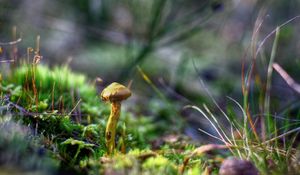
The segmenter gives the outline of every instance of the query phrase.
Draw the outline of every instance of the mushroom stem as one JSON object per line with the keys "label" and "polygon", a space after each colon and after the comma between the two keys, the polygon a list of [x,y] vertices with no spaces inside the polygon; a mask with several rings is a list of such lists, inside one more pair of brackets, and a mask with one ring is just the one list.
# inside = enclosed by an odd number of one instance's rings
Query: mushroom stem
{"label": "mushroom stem", "polygon": [[115,142],[116,128],[119,117],[120,116],[121,104],[118,100],[117,102],[112,102],[111,105],[111,112],[107,123],[105,136],[107,149],[108,151],[108,153],[110,156],[113,152],[115,147]]}

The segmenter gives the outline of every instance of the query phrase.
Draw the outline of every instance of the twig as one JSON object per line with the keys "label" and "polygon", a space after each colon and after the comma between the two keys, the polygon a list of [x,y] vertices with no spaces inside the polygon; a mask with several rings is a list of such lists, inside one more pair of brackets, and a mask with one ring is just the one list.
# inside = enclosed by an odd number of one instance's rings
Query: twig
{"label": "twig", "polygon": [[10,63],[15,61],[12,59],[8,60],[0,60],[0,63]]}
{"label": "twig", "polygon": [[0,42],[0,45],[4,46],[5,45],[14,45],[22,41],[22,38],[18,38],[17,40],[8,42]]}
{"label": "twig", "polygon": [[80,103],[81,101],[81,100],[80,98],[74,107],[69,113],[68,115],[71,115],[72,113],[77,107]]}
{"label": "twig", "polygon": [[277,63],[275,63],[274,62],[273,67],[279,74],[290,87],[299,94],[300,94],[300,84],[299,84],[296,82],[294,80],[281,66]]}
{"label": "twig", "polygon": [[7,106],[12,106],[12,107],[17,109],[18,110],[23,114],[31,116],[35,116],[34,114],[28,111],[24,108],[16,104],[15,104],[8,99],[10,98],[7,94],[4,98],[0,99],[1,100],[5,103],[3,104],[9,105]]}
{"label": "twig", "polygon": [[[5,105],[11,106],[11,107],[16,109],[21,112],[17,113],[19,112],[9,112],[13,114],[18,114],[33,117],[35,117],[39,115],[44,115],[63,116],[67,115],[70,116],[79,116],[76,114],[72,114],[72,113],[80,103],[81,101],[81,99],[77,102],[75,106],[71,111],[72,112],[66,113],[51,113],[43,112],[45,113],[33,112],[27,111],[26,109],[21,106],[14,103],[9,100],[10,97],[7,94],[4,98],[0,98],[0,102],[3,101]],[[80,116],[87,116],[90,114],[80,114]]]}

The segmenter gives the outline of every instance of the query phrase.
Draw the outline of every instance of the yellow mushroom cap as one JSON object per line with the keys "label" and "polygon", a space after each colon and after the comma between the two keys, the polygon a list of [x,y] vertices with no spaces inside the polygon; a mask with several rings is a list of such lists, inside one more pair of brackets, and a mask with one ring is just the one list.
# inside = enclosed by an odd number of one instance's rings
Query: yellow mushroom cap
{"label": "yellow mushroom cap", "polygon": [[102,100],[104,101],[108,101],[112,102],[121,101],[126,99],[131,96],[131,92],[127,87],[115,82],[114,82],[108,86],[102,91],[101,96]]}

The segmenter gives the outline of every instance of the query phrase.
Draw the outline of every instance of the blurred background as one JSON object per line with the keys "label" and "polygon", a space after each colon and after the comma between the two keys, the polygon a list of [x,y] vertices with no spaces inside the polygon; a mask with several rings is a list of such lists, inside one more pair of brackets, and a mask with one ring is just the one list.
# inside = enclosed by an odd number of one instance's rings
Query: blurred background
{"label": "blurred background", "polygon": [[[201,126],[206,127],[199,114],[183,110],[183,106],[189,104],[201,105],[205,103],[216,108],[209,94],[213,96],[221,108],[228,110],[232,104],[225,96],[232,97],[242,103],[241,82],[242,63],[249,67],[253,53],[250,46],[254,44],[258,45],[278,26],[295,17],[293,21],[281,28],[277,53],[275,59],[296,81],[300,82],[300,17],[300,0],[285,1],[279,0],[268,1],[248,0],[169,0],[71,0],[58,1],[36,0],[0,0],[0,42],[8,42],[21,37],[23,41],[18,44],[17,59],[26,58],[27,47],[35,47],[36,37],[40,35],[40,50],[43,57],[42,63],[50,66],[68,64],[74,71],[86,74],[92,82],[96,77],[100,77],[104,80],[103,86],[115,81],[127,84],[131,81],[134,94],[134,98],[130,99],[134,107],[130,108],[134,113],[171,119],[174,123],[184,121],[192,127],[183,127],[186,133],[195,138],[199,136],[197,129]],[[287,86],[285,81],[274,71],[271,98],[271,111],[287,116],[286,108],[293,117],[298,117],[299,95],[295,91]],[[267,39],[258,55],[255,73],[259,81],[251,88],[253,101],[252,110],[253,116],[260,111],[258,103],[261,87],[256,84],[266,84],[267,69],[274,37],[273,35]],[[2,49],[1,60],[9,59],[13,54],[9,46]],[[256,21],[262,26],[256,34],[256,41],[252,38]]]}

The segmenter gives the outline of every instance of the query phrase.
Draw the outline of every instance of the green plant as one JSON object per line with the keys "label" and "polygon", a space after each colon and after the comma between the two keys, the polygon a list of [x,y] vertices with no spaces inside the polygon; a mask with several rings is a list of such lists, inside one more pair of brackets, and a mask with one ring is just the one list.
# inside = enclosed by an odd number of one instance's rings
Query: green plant
{"label": "green plant", "polygon": [[[271,174],[296,173],[299,166],[295,161],[297,156],[295,148],[292,146],[300,129],[299,127],[292,129],[286,129],[290,127],[291,123],[287,122],[284,125],[276,120],[276,116],[271,115],[270,107],[271,103],[270,96],[272,72],[272,67],[274,62],[277,46],[279,34],[279,28],[288,23],[284,23],[269,34],[257,48],[256,43],[252,44],[254,51],[251,64],[248,70],[244,73],[245,64],[243,66],[242,81],[243,105],[240,105],[237,101],[232,98],[228,97],[230,101],[234,103],[240,110],[242,118],[236,114],[231,112],[227,113],[220,107],[211,96],[212,100],[216,106],[224,120],[217,118],[218,113],[214,114],[204,103],[201,107],[193,106],[185,106],[199,112],[209,123],[215,132],[215,134],[212,134],[202,129],[198,130],[222,142],[230,151],[234,155],[243,159],[251,160],[258,168],[262,174]],[[252,92],[250,88],[254,74],[254,67],[259,52],[266,39],[267,39],[274,33],[275,37],[268,66],[265,87],[259,92],[263,94],[264,100],[257,100],[250,96]],[[266,118],[260,118],[261,122],[260,124],[261,134],[258,133],[258,128],[253,119],[251,108],[252,103],[258,103],[258,106],[263,106],[263,113],[259,114],[261,116]],[[262,25],[258,23],[254,30],[253,37],[253,42],[256,42],[257,33]],[[285,139],[289,134],[294,134],[293,139]],[[226,125],[229,125],[229,129],[226,129]],[[284,140],[284,143],[280,140]]]}

